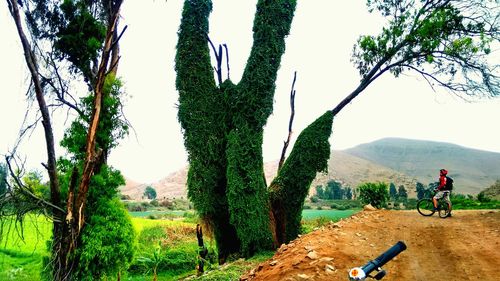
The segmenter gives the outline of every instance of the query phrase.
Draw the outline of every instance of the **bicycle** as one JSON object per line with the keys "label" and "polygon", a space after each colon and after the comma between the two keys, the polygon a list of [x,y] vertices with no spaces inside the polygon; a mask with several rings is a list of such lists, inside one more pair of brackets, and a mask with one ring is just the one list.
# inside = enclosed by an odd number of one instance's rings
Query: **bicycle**
{"label": "bicycle", "polygon": [[[366,280],[366,278],[372,278],[378,280],[382,279],[386,274],[385,270],[381,269],[381,267],[396,256],[407,248],[405,243],[399,240],[398,242],[374,260],[370,261],[362,267],[355,267],[349,270],[349,280],[353,281]],[[375,269],[377,272],[373,277],[369,274],[374,271]]]}
{"label": "bicycle", "polygon": [[[432,216],[436,212],[434,209],[433,199],[432,199],[437,192],[437,189],[434,188],[432,196],[420,199],[417,203],[417,211],[423,216]],[[452,208],[450,199],[449,199],[451,191],[445,189],[443,198],[438,199],[437,206],[437,210],[440,218],[445,218],[450,215]]]}

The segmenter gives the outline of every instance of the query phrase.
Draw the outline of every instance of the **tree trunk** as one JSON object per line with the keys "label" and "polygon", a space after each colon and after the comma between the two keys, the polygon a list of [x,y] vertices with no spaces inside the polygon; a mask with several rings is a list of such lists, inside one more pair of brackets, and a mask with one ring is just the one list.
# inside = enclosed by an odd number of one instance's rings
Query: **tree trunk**
{"label": "tree trunk", "polygon": [[[71,256],[77,245],[78,240],[84,221],[85,204],[91,177],[95,169],[96,159],[101,157],[95,151],[95,142],[101,107],[104,83],[108,71],[111,49],[113,49],[112,68],[115,73],[117,68],[119,56],[118,38],[116,38],[116,26],[122,1],[114,1],[111,10],[111,19],[108,28],[94,90],[95,95],[94,106],[87,138],[87,148],[84,169],[76,198],[74,200],[76,180],[78,177],[77,170],[74,171],[69,189],[68,201],[66,203],[67,215],[55,208],[51,210],[54,216],[53,227],[52,256],[52,279],[59,281],[72,279],[73,260]],[[44,128],[48,159],[47,167],[50,183],[51,203],[58,208],[62,203],[56,168],[56,156],[54,146],[54,137],[48,108],[45,101],[43,88],[40,81],[39,71],[35,55],[23,30],[17,0],[7,0],[11,15],[14,20],[23,47],[26,63],[31,75],[38,104],[42,117],[42,123]]]}

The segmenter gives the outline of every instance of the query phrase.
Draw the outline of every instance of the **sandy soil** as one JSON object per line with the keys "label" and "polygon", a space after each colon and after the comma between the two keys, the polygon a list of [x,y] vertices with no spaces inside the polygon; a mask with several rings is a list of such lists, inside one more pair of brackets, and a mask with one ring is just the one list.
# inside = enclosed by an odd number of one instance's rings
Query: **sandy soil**
{"label": "sandy soil", "polygon": [[423,217],[415,211],[399,211],[378,210],[374,211],[363,211],[350,218],[326,226],[291,242],[287,245],[282,245],[273,258],[260,264],[255,268],[243,275],[240,280],[264,281],[283,280],[348,280],[347,273],[350,268],[364,265],[400,240],[406,243],[408,249],[382,267],[388,272],[382,280],[419,280],[423,281],[442,280],[499,280],[500,260],[500,212],[487,210],[461,211],[454,211],[451,218],[442,219],[435,215],[431,217]]}

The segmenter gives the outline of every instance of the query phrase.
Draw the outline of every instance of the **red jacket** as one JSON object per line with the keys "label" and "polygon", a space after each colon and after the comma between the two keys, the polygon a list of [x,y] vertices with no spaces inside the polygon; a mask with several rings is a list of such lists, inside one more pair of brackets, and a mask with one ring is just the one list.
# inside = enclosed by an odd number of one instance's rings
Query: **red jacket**
{"label": "red jacket", "polygon": [[437,189],[440,190],[446,186],[446,180],[447,180],[445,175],[441,175],[439,179],[439,187],[438,185]]}

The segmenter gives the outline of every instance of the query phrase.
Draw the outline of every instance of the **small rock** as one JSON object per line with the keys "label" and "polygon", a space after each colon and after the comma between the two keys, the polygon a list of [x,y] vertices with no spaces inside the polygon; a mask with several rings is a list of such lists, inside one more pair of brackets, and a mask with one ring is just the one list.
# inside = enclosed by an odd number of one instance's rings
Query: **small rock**
{"label": "small rock", "polygon": [[303,248],[309,252],[313,251],[314,250],[313,247],[308,245],[309,246],[306,246]]}
{"label": "small rock", "polygon": [[318,259],[319,257],[315,251],[313,250],[314,251],[310,251],[307,255],[307,257],[313,260]]}
{"label": "small rock", "polygon": [[300,264],[301,262],[301,260],[295,260],[292,264],[292,266],[296,266]]}
{"label": "small rock", "polygon": [[269,265],[272,266],[274,266],[278,263],[276,262],[278,261],[275,260],[271,261]]}
{"label": "small rock", "polygon": [[377,209],[370,204],[366,205],[363,207],[363,210],[368,211],[374,211]]}
{"label": "small rock", "polygon": [[299,274],[297,276],[299,281],[300,280],[309,280],[310,277],[308,275],[304,274]]}
{"label": "small rock", "polygon": [[331,273],[335,271],[337,269],[333,266],[328,264],[326,265],[325,266],[325,270],[327,273]]}
{"label": "small rock", "polygon": [[285,244],[282,244],[280,248],[278,250],[279,252],[283,252],[287,250],[288,248],[289,247]]}
{"label": "small rock", "polygon": [[360,233],[356,233],[355,232],[356,236],[361,237],[361,234]]}
{"label": "small rock", "polygon": [[320,262],[330,262],[334,260],[334,258],[328,257],[324,257],[320,259]]}

